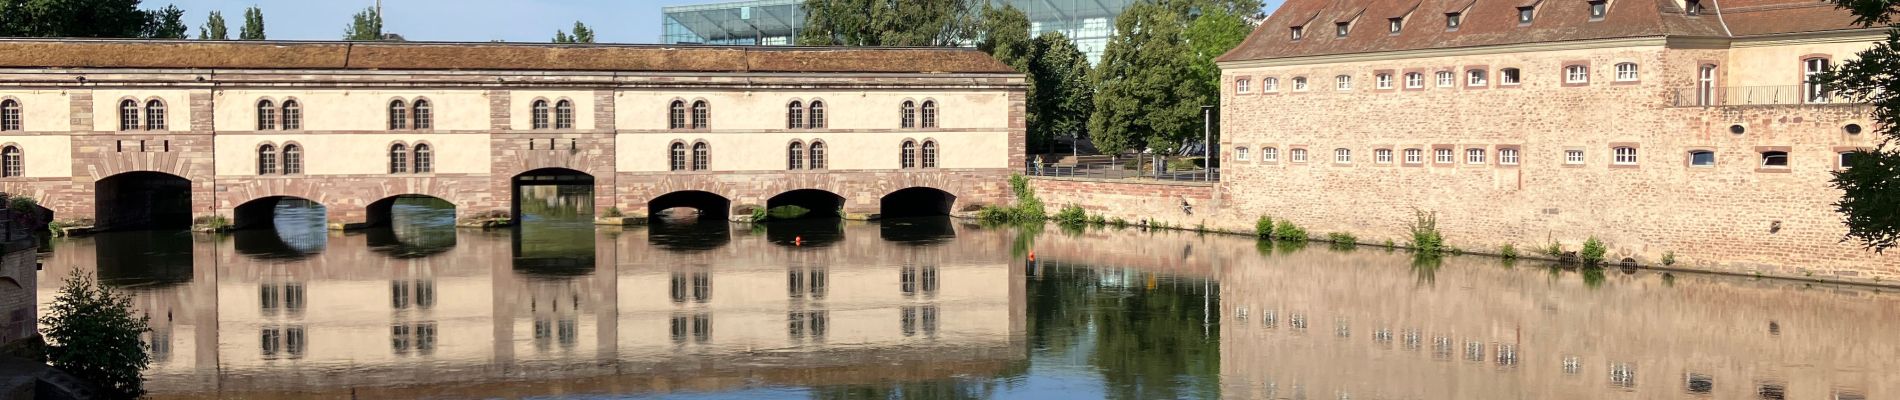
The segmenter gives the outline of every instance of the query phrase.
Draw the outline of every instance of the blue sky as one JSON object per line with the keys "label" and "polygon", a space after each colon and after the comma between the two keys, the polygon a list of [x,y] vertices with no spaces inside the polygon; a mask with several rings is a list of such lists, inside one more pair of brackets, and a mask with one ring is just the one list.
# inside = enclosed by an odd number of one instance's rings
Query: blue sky
{"label": "blue sky", "polygon": [[[596,31],[598,42],[625,43],[657,43],[661,32],[659,10],[665,6],[722,2],[717,0],[384,0],[385,32],[398,33],[410,40],[433,41],[488,41],[545,42],[550,40],[556,31],[569,29],[577,19]],[[173,3],[186,11],[185,21],[194,37],[210,11],[221,11],[225,17],[232,37],[237,35],[245,8],[256,4],[264,11],[266,30],[269,39],[298,40],[335,40],[341,37],[353,14],[374,4],[376,0],[143,0],[142,8],[154,9]],[[1268,10],[1276,7],[1282,0],[1268,0]]]}

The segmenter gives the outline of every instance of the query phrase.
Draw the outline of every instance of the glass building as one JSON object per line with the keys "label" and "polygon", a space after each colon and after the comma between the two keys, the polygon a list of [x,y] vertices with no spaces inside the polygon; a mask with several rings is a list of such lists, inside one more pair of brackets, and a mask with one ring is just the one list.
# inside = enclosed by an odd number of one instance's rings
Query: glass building
{"label": "glass building", "polygon": [[[807,15],[801,6],[804,0],[756,0],[662,8],[664,32],[660,42],[668,44],[780,45],[795,45],[797,33],[803,26]],[[987,2],[996,6],[1011,5],[1023,11],[1030,20],[1032,36],[1048,32],[1060,32],[1071,38],[1092,62],[1098,62],[1109,38],[1113,34],[1116,17],[1126,8],[1140,0],[972,0],[973,4]]]}

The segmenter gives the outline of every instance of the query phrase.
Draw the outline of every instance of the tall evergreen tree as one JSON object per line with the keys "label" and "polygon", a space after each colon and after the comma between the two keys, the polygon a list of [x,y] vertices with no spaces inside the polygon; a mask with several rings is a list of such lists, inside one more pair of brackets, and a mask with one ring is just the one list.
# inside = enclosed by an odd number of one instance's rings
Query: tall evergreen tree
{"label": "tall evergreen tree", "polygon": [[1817,78],[1830,92],[1846,101],[1870,104],[1876,132],[1881,138],[1876,149],[1853,152],[1841,170],[1833,172],[1832,184],[1843,191],[1843,198],[1834,205],[1844,217],[1848,230],[1847,240],[1856,240],[1864,247],[1879,253],[1900,244],[1900,149],[1893,147],[1900,138],[1900,73],[1900,25],[1894,24],[1900,13],[1900,4],[1889,0],[1832,0],[1837,7],[1851,11],[1860,26],[1887,28],[1887,39]]}
{"label": "tall evergreen tree", "polygon": [[139,0],[0,0],[0,36],[19,37],[76,37],[123,38],[146,37],[148,13],[139,9]]}
{"label": "tall evergreen tree", "polygon": [[807,16],[805,30],[800,32],[796,42],[802,45],[829,46],[930,46],[945,47],[967,45],[973,38],[977,17],[968,0],[806,0],[804,6]]}
{"label": "tall evergreen tree", "polygon": [[1086,129],[1093,110],[1094,87],[1090,79],[1091,65],[1085,54],[1065,35],[1052,31],[1037,37],[1033,45],[1029,76],[1037,95],[1029,98],[1026,113],[1030,117],[1028,142],[1031,148],[1050,150],[1056,140],[1062,138],[1080,138]]}
{"label": "tall evergreen tree", "polygon": [[169,5],[164,8],[147,12],[147,21],[143,37],[167,39],[185,39],[190,28],[183,22],[184,11],[174,5]]}
{"label": "tall evergreen tree", "polygon": [[259,7],[253,6],[246,9],[244,16],[244,24],[241,28],[239,35],[239,40],[262,40],[266,39],[265,27],[264,23],[263,14]]}
{"label": "tall evergreen tree", "polygon": [[383,25],[383,19],[376,8],[368,8],[354,15],[352,24],[347,27],[342,40],[359,41],[375,41],[383,39],[382,29]]}
{"label": "tall evergreen tree", "polygon": [[200,27],[199,34],[199,40],[228,40],[228,30],[224,19],[219,11],[211,11],[205,24]]}

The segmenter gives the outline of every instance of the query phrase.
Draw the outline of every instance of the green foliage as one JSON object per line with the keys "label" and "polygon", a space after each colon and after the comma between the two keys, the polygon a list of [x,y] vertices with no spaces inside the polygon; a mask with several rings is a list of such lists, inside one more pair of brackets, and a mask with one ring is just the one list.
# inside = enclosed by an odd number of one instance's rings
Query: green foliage
{"label": "green foliage", "polygon": [[769,211],[763,207],[756,207],[751,209],[751,221],[755,223],[761,223],[768,220],[770,218]]}
{"label": "green foliage", "polygon": [[1437,256],[1446,250],[1444,238],[1436,227],[1436,217],[1435,212],[1427,212],[1415,209],[1415,219],[1409,227],[1411,234],[1411,248],[1423,255],[1430,256]]}
{"label": "green foliage", "polygon": [[95,38],[133,38],[146,36],[150,14],[138,8],[140,0],[0,0],[0,36],[11,37],[72,37]]}
{"label": "green foliage", "polygon": [[551,42],[556,43],[595,43],[595,35],[593,30],[580,21],[576,21],[572,30],[574,34],[570,35],[565,31],[558,30],[556,35]]}
{"label": "green foliage", "polygon": [[20,195],[7,198],[7,208],[21,212],[30,212],[34,211],[39,207],[36,199],[29,196]]}
{"label": "green foliage", "polygon": [[367,8],[353,16],[353,20],[344,33],[343,40],[354,41],[376,41],[383,40],[383,19],[376,8]]}
{"label": "green foliage", "polygon": [[783,205],[785,206],[773,207],[767,210],[767,216],[771,219],[794,219],[802,217],[808,214],[812,210],[795,205]]}
{"label": "green foliage", "polygon": [[1281,219],[1276,225],[1273,236],[1277,240],[1293,242],[1305,242],[1308,238],[1308,234],[1304,229],[1288,220]]}
{"label": "green foliage", "polygon": [[1128,224],[1126,220],[1119,217],[1115,217],[1109,221],[1109,225],[1110,224],[1118,228],[1122,228],[1127,226]]}
{"label": "green foliage", "polygon": [[1661,261],[1663,265],[1668,266],[1673,266],[1677,261],[1675,253],[1672,251],[1666,251],[1662,256]]}
{"label": "green foliage", "polygon": [[1090,131],[1098,148],[1111,153],[1132,149],[1168,149],[1201,138],[1201,106],[1216,105],[1219,99],[1218,68],[1214,66],[1214,60],[1237,45],[1254,28],[1245,17],[1259,14],[1260,2],[1251,0],[1158,0],[1138,3],[1124,10],[1116,20],[1115,34],[1105,47],[1101,64],[1095,75],[1098,92],[1095,98],[1095,112],[1090,121]]}
{"label": "green foliage", "polygon": [[1201,169],[1202,166],[1201,161],[1204,159],[1196,158],[1177,158],[1167,161],[1167,167],[1169,171],[1184,171]]}
{"label": "green foliage", "polygon": [[1580,255],[1583,262],[1587,265],[1598,265],[1602,262],[1607,251],[1605,244],[1592,235],[1583,245]]}
{"label": "green foliage", "polygon": [[1094,226],[1099,227],[1103,226],[1107,224],[1106,218],[1098,214],[1090,216],[1089,220],[1089,224]]}
{"label": "green foliage", "polygon": [[603,216],[606,217],[613,218],[624,217],[625,215],[623,211],[614,206],[610,206],[603,211]]}
{"label": "green foliage", "polygon": [[240,28],[239,40],[262,40],[266,39],[265,27],[264,23],[263,14],[260,8],[255,5],[246,9],[244,17],[244,25]]}
{"label": "green foliage", "polygon": [[1010,179],[1010,186],[1017,199],[1015,205],[1007,207],[986,206],[978,212],[978,218],[983,221],[995,223],[1016,223],[1041,221],[1048,218],[1043,204],[1035,195],[1029,186],[1027,178],[1021,175],[1012,175]]}
{"label": "green foliage", "polygon": [[1396,247],[1396,245],[1394,241],[1390,239],[1388,239],[1383,242],[1383,246],[1388,248],[1392,248]]}
{"label": "green foliage", "polygon": [[1068,37],[1057,31],[1050,31],[1036,37],[1033,44],[1028,73],[1032,91],[1027,100],[1026,113],[1028,132],[1028,146],[1032,149],[1043,150],[1050,149],[1056,138],[1082,136],[1094,109],[1094,87],[1090,77],[1093,67],[1086,56]]}
{"label": "green foliage", "polygon": [[1552,239],[1542,250],[1543,254],[1551,258],[1561,258],[1563,255],[1563,250],[1561,245]]}
{"label": "green foliage", "polygon": [[877,0],[806,0],[803,5],[806,16],[805,30],[799,32],[797,44],[817,46],[921,46],[944,47],[960,46],[974,38],[978,15],[967,0],[917,0],[899,1]]}
{"label": "green foliage", "polygon": [[147,317],[135,316],[129,295],[115,291],[95,281],[91,275],[76,273],[67,277],[59,293],[40,322],[48,344],[47,353],[50,364],[106,391],[114,398],[134,398],[143,394],[141,372],[149,363],[147,348],[140,336],[149,330]]}
{"label": "green foliage", "polygon": [[174,5],[168,5],[162,9],[147,11],[147,19],[143,32],[143,37],[159,39],[185,39],[189,29],[183,21],[184,11]]}
{"label": "green foliage", "polygon": [[1088,223],[1089,219],[1088,211],[1083,210],[1081,206],[1071,204],[1070,206],[1062,207],[1062,211],[1056,212],[1056,223],[1067,225],[1079,225]]}
{"label": "green foliage", "polygon": [[230,220],[222,215],[209,215],[194,218],[193,223],[194,227],[200,227],[215,230],[221,230],[231,226]]}
{"label": "green foliage", "polygon": [[1900,244],[1900,149],[1887,146],[1900,138],[1900,74],[1893,73],[1900,70],[1900,26],[1894,25],[1896,15],[1900,13],[1900,4],[1889,0],[1831,0],[1837,7],[1852,12],[1858,25],[1887,28],[1887,38],[1815,78],[1834,96],[1844,101],[1872,105],[1872,129],[1881,137],[1880,146],[1874,149],[1854,152],[1842,169],[1833,172],[1832,184],[1843,192],[1843,198],[1835,203],[1837,211],[1843,214],[1848,228],[1847,238],[1858,240],[1863,247],[1879,253]]}
{"label": "green foliage", "polygon": [[211,11],[205,24],[200,27],[198,40],[228,40],[228,29],[225,20],[219,11]]}
{"label": "green foliage", "polygon": [[1000,8],[986,1],[981,9],[977,32],[982,38],[976,42],[976,48],[1021,72],[1027,72],[1032,52],[1032,43],[1029,34],[1031,24],[1025,13],[1011,5],[1005,4]]}
{"label": "green foliage", "polygon": [[1258,218],[1254,230],[1255,236],[1262,239],[1266,239],[1271,237],[1274,231],[1274,224],[1271,217],[1263,215]]}
{"label": "green foliage", "polygon": [[1504,244],[1499,250],[1499,255],[1508,260],[1511,259],[1515,259],[1519,257],[1519,253],[1514,244]]}
{"label": "green foliage", "polygon": [[1333,249],[1351,249],[1357,246],[1358,241],[1355,236],[1347,232],[1333,232],[1328,234],[1328,239],[1332,244]]}

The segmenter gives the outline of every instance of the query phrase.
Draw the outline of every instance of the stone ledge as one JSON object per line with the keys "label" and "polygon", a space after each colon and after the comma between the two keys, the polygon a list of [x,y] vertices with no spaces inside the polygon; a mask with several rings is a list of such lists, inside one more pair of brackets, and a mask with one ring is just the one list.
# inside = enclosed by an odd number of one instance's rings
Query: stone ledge
{"label": "stone ledge", "polygon": [[1214,188],[1221,182],[1217,181],[1180,181],[1158,180],[1112,179],[1081,178],[1069,177],[1026,176],[1028,178],[1036,180],[1094,183],[1121,184],[1134,184],[1151,185],[1197,187]]}

